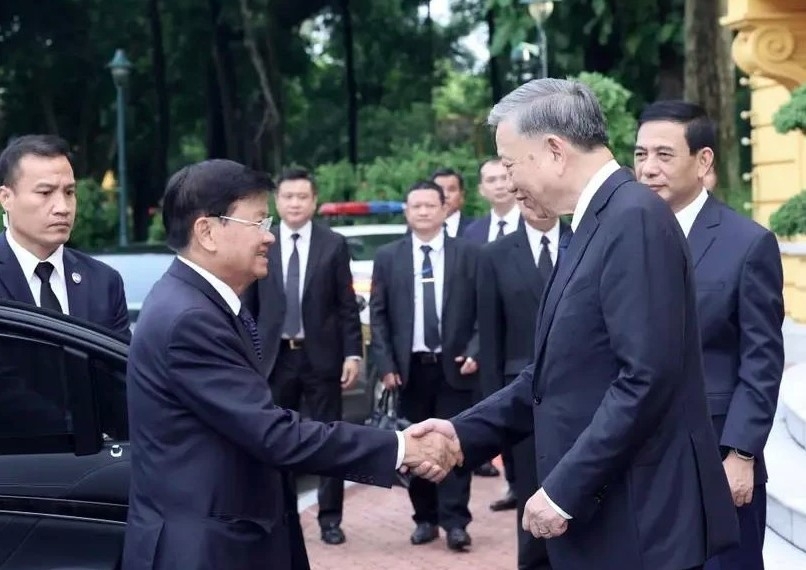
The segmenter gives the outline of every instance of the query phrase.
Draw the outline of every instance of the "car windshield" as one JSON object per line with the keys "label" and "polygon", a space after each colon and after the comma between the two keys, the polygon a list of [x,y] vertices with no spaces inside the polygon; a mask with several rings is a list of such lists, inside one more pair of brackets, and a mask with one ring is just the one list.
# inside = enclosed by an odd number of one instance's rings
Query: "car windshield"
{"label": "car windshield", "polygon": [[174,258],[173,254],[153,253],[139,253],[135,254],[114,254],[96,255],[95,258],[110,266],[119,272],[123,280],[127,303],[139,307],[155,283],[165,272]]}
{"label": "car windshield", "polygon": [[401,234],[391,233],[383,234],[360,235],[352,236],[346,236],[351,258],[354,261],[373,261],[378,248],[401,237]]}

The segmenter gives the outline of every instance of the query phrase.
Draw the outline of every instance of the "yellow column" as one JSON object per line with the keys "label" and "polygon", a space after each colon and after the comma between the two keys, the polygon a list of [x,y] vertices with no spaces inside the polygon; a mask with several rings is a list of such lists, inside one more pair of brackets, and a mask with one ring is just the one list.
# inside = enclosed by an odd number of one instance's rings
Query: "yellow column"
{"label": "yellow column", "polygon": [[[751,109],[742,115],[751,122],[752,130],[751,138],[742,142],[752,147],[753,171],[745,174],[752,180],[754,218],[763,225],[768,225],[769,216],[790,197],[806,189],[806,137],[799,133],[778,134],[772,124],[772,116],[789,98],[791,90],[806,82],[806,0],[728,0],[726,16],[720,22],[736,32],[732,52],[735,63],[750,76],[748,86],[751,90]],[[785,278],[785,301],[787,313],[797,320],[806,321],[806,243],[782,243]],[[805,238],[794,242],[806,242]]]}

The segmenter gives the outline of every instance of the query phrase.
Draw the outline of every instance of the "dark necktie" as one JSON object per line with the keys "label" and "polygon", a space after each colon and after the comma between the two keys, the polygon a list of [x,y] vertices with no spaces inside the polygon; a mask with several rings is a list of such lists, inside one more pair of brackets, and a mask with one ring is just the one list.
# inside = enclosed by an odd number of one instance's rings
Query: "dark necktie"
{"label": "dark necktie", "polygon": [[550,241],[547,236],[543,235],[541,238],[542,247],[537,262],[537,267],[540,274],[543,277],[544,283],[548,283],[553,269],[549,248]]}
{"label": "dark necktie", "polygon": [[300,284],[300,266],[299,255],[297,244],[299,237],[299,233],[293,233],[291,236],[293,243],[293,250],[288,263],[285,288],[286,305],[286,309],[283,326],[283,334],[292,339],[298,335],[301,329]]}
{"label": "dark necktie", "polygon": [[424,255],[422,267],[423,308],[424,340],[425,344],[431,351],[435,351],[440,346],[439,321],[437,313],[435,295],[435,284],[434,273],[432,263],[430,258],[431,246],[422,244],[421,249]]}
{"label": "dark necktie", "polygon": [[495,239],[496,240],[505,237],[504,228],[507,223],[505,220],[499,220],[498,223],[498,232]]}
{"label": "dark necktie", "polygon": [[256,322],[252,315],[245,306],[242,306],[238,315],[239,318],[245,327],[249,334],[251,339],[253,348],[259,360],[262,360],[262,351],[261,342]]}
{"label": "dark necktie", "polygon": [[569,230],[561,235],[559,240],[558,247],[558,254],[557,261],[556,265],[559,266],[564,260],[568,248],[573,235],[573,231]]}
{"label": "dark necktie", "polygon": [[40,307],[62,313],[63,309],[50,284],[50,277],[55,267],[49,262],[40,262],[36,267],[34,272],[41,281],[40,296]]}

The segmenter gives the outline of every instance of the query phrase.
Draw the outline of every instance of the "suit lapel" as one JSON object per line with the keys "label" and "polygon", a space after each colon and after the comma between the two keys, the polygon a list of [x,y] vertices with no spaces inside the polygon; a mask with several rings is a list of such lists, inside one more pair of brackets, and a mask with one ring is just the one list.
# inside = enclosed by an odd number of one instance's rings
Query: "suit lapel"
{"label": "suit lapel", "polygon": [[64,276],[68,299],[69,309],[70,315],[89,321],[90,295],[92,284],[89,280],[89,276],[73,252],[66,248],[64,250]]}
{"label": "suit lapel", "polygon": [[[395,279],[399,280],[402,293],[400,302],[405,303],[405,314],[413,317],[414,311],[414,286],[415,272],[412,247],[413,247],[411,235],[407,235],[404,239],[399,242],[396,258],[399,261],[393,265],[395,273]],[[417,268],[418,275],[422,268]]]}
{"label": "suit lapel", "polygon": [[264,372],[264,366],[259,360],[253,348],[252,338],[238,316],[234,314],[231,308],[222,297],[209,282],[188,265],[178,259],[174,259],[168,271],[174,276],[188,283],[201,291],[220,309],[228,316],[247,349],[247,357],[254,368],[260,372]]}
{"label": "suit lapel", "polygon": [[22,269],[7,240],[6,234],[4,231],[0,236],[0,282],[8,292],[11,300],[35,305],[36,304],[28,284],[25,280]]}
{"label": "suit lapel", "polygon": [[526,283],[530,284],[529,289],[539,303],[546,284],[542,283],[543,287],[537,287],[538,283],[542,282],[542,278],[537,268],[525,230],[519,230],[515,242],[515,246],[511,251],[513,263],[523,275]]}
{"label": "suit lapel", "polygon": [[311,233],[311,237],[306,266],[303,289],[302,298],[305,298],[316,266],[320,258],[324,248],[323,237],[324,237],[315,224],[312,224]]}
{"label": "suit lapel", "polygon": [[561,259],[546,292],[539,317],[535,348],[535,356],[536,362],[542,356],[542,352],[558,303],[567,284],[573,274],[599,225],[598,214],[606,205],[613,193],[623,184],[634,179],[626,170],[620,169],[610,176],[596,192],[568,246]]}
{"label": "suit lapel", "polygon": [[716,237],[717,228],[721,222],[721,216],[716,199],[709,195],[709,196],[695,220],[689,233],[688,239],[691,256],[694,267],[697,266],[713,243]]}
{"label": "suit lapel", "polygon": [[282,263],[282,246],[279,235],[279,230],[275,229],[273,232],[275,239],[275,244],[269,248],[268,255],[270,278],[274,280],[277,286],[279,291],[284,291]]}
{"label": "suit lapel", "polygon": [[455,241],[450,238],[445,238],[444,245],[444,257],[443,280],[442,303],[442,313],[444,314],[445,310],[450,294],[457,254]]}

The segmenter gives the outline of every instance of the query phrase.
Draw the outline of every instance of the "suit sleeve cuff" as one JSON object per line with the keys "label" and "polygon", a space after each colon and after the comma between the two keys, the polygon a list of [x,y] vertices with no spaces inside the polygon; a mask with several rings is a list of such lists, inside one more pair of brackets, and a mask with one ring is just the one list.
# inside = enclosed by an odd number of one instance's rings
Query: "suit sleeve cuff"
{"label": "suit sleeve cuff", "polygon": [[350,355],[346,357],[346,360],[353,360],[360,361],[362,360],[362,356],[356,355]]}
{"label": "suit sleeve cuff", "polygon": [[395,470],[398,470],[402,466],[405,455],[405,438],[402,432],[396,431],[398,441],[397,452],[397,457],[396,461]]}
{"label": "suit sleeve cuff", "polygon": [[548,496],[546,492],[543,488],[540,488],[538,492],[543,494],[544,497],[550,506],[561,516],[566,520],[570,520],[574,518],[569,515],[551,500]]}

